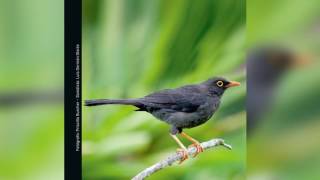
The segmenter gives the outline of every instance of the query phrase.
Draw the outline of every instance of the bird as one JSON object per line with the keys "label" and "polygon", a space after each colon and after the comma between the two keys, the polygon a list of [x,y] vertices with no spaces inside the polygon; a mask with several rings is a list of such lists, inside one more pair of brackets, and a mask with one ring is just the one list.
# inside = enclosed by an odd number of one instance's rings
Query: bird
{"label": "bird", "polygon": [[289,71],[298,67],[306,65],[310,63],[310,57],[307,55],[295,52],[289,49],[284,47],[274,46],[264,46],[251,50],[247,57],[247,115],[247,125],[248,137],[251,137],[253,132],[262,122],[267,114],[270,110],[273,105],[275,99],[274,98],[277,88],[282,79],[286,74]]}
{"label": "bird", "polygon": [[192,156],[194,157],[203,151],[203,149],[198,141],[184,132],[183,129],[188,128],[193,128],[203,124],[209,120],[217,110],[220,104],[220,100],[226,89],[240,85],[240,83],[235,81],[229,81],[222,77],[214,77],[200,83],[182,86],[175,89],[166,89],[155,92],[140,98],[128,99],[101,99],[85,100],[85,106],[94,106],[115,104],[124,105],[130,105],[139,108],[135,111],[144,111],[150,113],[156,118],[166,123],[171,126],[169,133],[170,135],[180,147],[176,150],[183,155],[179,163],[181,163],[188,158],[188,154],[186,146],[177,138],[178,134],[192,142],[191,146],[196,147],[196,153]]}

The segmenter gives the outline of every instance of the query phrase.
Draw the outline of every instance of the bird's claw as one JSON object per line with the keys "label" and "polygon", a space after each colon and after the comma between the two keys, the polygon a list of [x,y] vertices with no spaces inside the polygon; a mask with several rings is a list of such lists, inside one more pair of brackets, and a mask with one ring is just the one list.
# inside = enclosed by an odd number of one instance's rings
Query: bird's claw
{"label": "bird's claw", "polygon": [[179,164],[180,164],[187,159],[188,159],[188,154],[187,150],[183,149],[177,149],[177,153],[181,153],[182,156],[179,162]]}
{"label": "bird's claw", "polygon": [[196,148],[196,152],[194,153],[193,157],[195,157],[200,153],[204,151],[202,147],[199,143],[194,143],[192,144],[188,147],[192,146],[190,147],[195,147]]}

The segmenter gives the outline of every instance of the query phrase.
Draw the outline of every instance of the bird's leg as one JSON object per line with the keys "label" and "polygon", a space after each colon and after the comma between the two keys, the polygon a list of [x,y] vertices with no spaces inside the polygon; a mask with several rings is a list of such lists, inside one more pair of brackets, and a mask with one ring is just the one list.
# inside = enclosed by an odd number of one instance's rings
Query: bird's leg
{"label": "bird's leg", "polygon": [[194,146],[196,149],[196,153],[192,156],[195,157],[200,153],[204,151],[199,142],[190,136],[183,132],[181,132],[181,135],[193,143],[191,146]]}
{"label": "bird's leg", "polygon": [[180,165],[184,160],[188,159],[188,153],[187,149],[183,144],[177,137],[176,135],[170,133],[171,137],[175,140],[180,147],[181,148],[177,149],[177,152],[182,154],[182,157],[180,161],[179,162]]}

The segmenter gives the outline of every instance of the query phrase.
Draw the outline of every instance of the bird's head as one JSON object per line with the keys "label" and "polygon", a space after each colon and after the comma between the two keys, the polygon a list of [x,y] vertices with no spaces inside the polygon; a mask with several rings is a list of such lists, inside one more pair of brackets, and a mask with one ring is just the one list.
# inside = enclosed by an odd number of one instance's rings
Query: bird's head
{"label": "bird's head", "polygon": [[296,69],[297,68],[306,66],[312,62],[312,56],[298,52],[294,52],[293,50],[287,49],[283,47],[273,46],[275,47],[264,46],[266,47],[261,47],[250,51],[247,58],[247,77],[248,85],[253,86],[259,85],[270,86],[275,84],[287,71]]}
{"label": "bird's head", "polygon": [[235,81],[230,81],[224,78],[220,77],[213,77],[215,78],[211,78],[206,81],[202,83],[206,87],[209,92],[209,94],[214,95],[222,96],[225,90],[231,87],[238,86],[240,85],[240,83]]}

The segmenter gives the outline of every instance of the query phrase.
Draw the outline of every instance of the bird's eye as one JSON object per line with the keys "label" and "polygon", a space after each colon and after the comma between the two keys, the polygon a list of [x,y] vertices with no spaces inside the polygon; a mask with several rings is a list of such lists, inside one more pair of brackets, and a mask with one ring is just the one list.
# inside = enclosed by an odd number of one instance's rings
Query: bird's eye
{"label": "bird's eye", "polygon": [[217,83],[216,83],[218,87],[222,87],[224,85],[223,81],[217,81]]}

